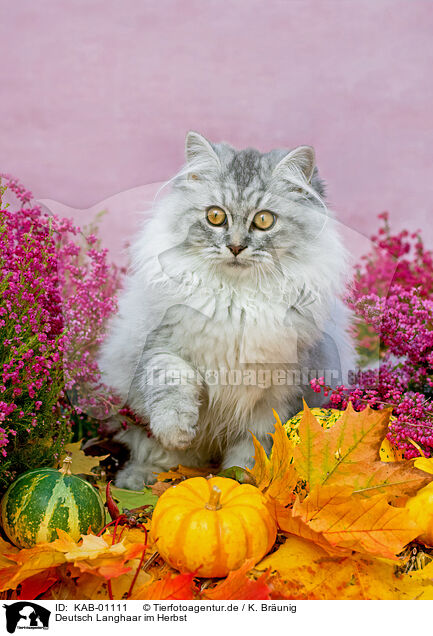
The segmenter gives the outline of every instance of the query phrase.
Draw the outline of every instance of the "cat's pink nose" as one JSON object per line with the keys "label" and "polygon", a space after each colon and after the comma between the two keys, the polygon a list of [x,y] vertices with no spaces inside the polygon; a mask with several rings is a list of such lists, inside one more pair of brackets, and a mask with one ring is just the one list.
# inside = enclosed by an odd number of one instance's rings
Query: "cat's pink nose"
{"label": "cat's pink nose", "polygon": [[235,257],[248,246],[244,245],[227,245],[228,249],[233,253]]}

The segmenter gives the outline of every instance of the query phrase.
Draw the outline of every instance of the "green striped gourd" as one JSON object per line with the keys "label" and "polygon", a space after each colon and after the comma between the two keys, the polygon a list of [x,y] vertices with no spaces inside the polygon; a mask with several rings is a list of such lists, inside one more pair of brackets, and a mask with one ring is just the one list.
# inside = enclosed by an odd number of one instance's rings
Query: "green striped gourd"
{"label": "green striped gourd", "polygon": [[87,534],[90,528],[95,534],[105,526],[105,509],[99,494],[93,486],[76,475],[72,475],[70,469],[71,459],[67,456],[60,470],[48,468],[32,470],[21,475],[7,490],[1,502],[1,517],[3,529],[12,543],[21,548],[27,548],[43,542],[49,542],[57,538],[56,529],[64,530],[75,540],[79,539],[81,534]]}

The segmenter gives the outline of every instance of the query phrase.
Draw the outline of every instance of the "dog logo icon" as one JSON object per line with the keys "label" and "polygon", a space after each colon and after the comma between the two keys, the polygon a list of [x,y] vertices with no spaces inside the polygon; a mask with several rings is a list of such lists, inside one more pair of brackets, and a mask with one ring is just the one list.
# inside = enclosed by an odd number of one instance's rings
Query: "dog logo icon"
{"label": "dog logo icon", "polygon": [[20,602],[16,602],[9,605],[3,605],[6,612],[6,626],[8,633],[14,634],[17,629],[48,629],[49,621],[51,612],[47,609],[35,603],[25,601]]}

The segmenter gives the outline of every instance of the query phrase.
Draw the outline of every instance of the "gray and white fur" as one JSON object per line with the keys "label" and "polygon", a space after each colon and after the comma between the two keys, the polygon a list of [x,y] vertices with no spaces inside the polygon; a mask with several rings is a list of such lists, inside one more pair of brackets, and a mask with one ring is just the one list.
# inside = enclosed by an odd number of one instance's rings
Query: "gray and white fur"
{"label": "gray and white fur", "polygon": [[[201,466],[220,461],[222,467],[251,466],[253,454],[251,431],[269,450],[274,423],[273,408],[284,420],[302,408],[302,395],[310,405],[318,405],[318,396],[309,389],[309,378],[329,373],[333,383],[344,381],[354,364],[353,348],[347,333],[348,313],[339,297],[345,286],[346,256],[333,217],[324,202],[323,184],[319,178],[312,147],[307,146],[261,153],[253,149],[237,151],[226,143],[214,144],[192,131],[186,137],[186,165],[172,181],[170,190],[155,206],[151,219],[146,223],[132,249],[132,267],[99,359],[104,379],[143,420],[150,423],[151,436],[138,425],[118,433],[116,438],[130,448],[130,460],[117,476],[116,485],[136,490],[155,480],[155,474],[176,465]],[[273,212],[276,223],[268,230],[257,229],[252,222],[256,213],[265,210]],[[223,226],[210,225],[206,210],[217,205],[227,216]]]}

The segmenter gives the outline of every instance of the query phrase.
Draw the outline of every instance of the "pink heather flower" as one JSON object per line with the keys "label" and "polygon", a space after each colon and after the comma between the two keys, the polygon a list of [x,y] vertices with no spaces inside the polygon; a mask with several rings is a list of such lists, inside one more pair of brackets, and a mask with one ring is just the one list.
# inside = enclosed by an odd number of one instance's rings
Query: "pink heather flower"
{"label": "pink heather flower", "polygon": [[[364,257],[358,267],[354,283],[347,301],[358,317],[354,332],[357,339],[362,362],[367,368],[358,373],[354,387],[339,386],[329,394],[329,406],[344,410],[350,400],[359,411],[368,405],[379,410],[390,405],[397,420],[390,424],[388,438],[410,458],[418,456],[419,452],[415,444],[421,447],[426,456],[433,455],[433,331],[433,253],[425,249],[419,234],[403,231],[396,235],[391,234],[388,222],[388,213],[380,215],[384,222],[375,238],[376,246],[372,253]],[[312,382],[312,389],[317,392],[329,390],[320,379]],[[368,364],[380,354],[380,369],[369,369]],[[381,347],[376,349],[378,339]]]}
{"label": "pink heather flower", "polygon": [[[0,446],[4,460],[0,461],[0,490],[4,486],[2,474],[12,477],[14,472],[29,466],[20,463],[20,450],[33,446],[37,457],[37,444],[41,444],[48,461],[52,461],[53,451],[58,453],[69,436],[73,412],[99,412],[110,410],[111,396],[107,388],[102,385],[95,359],[95,353],[103,338],[103,327],[106,320],[116,309],[116,291],[119,285],[120,271],[107,263],[107,251],[99,249],[97,238],[92,234],[87,241],[81,231],[70,220],[48,215],[32,202],[31,193],[10,176],[0,175],[10,192],[15,194],[19,205],[13,208],[2,205],[1,198],[4,188],[0,181],[0,346],[0,418],[3,428],[0,432]],[[47,452],[43,437],[51,440],[53,448]]]}

